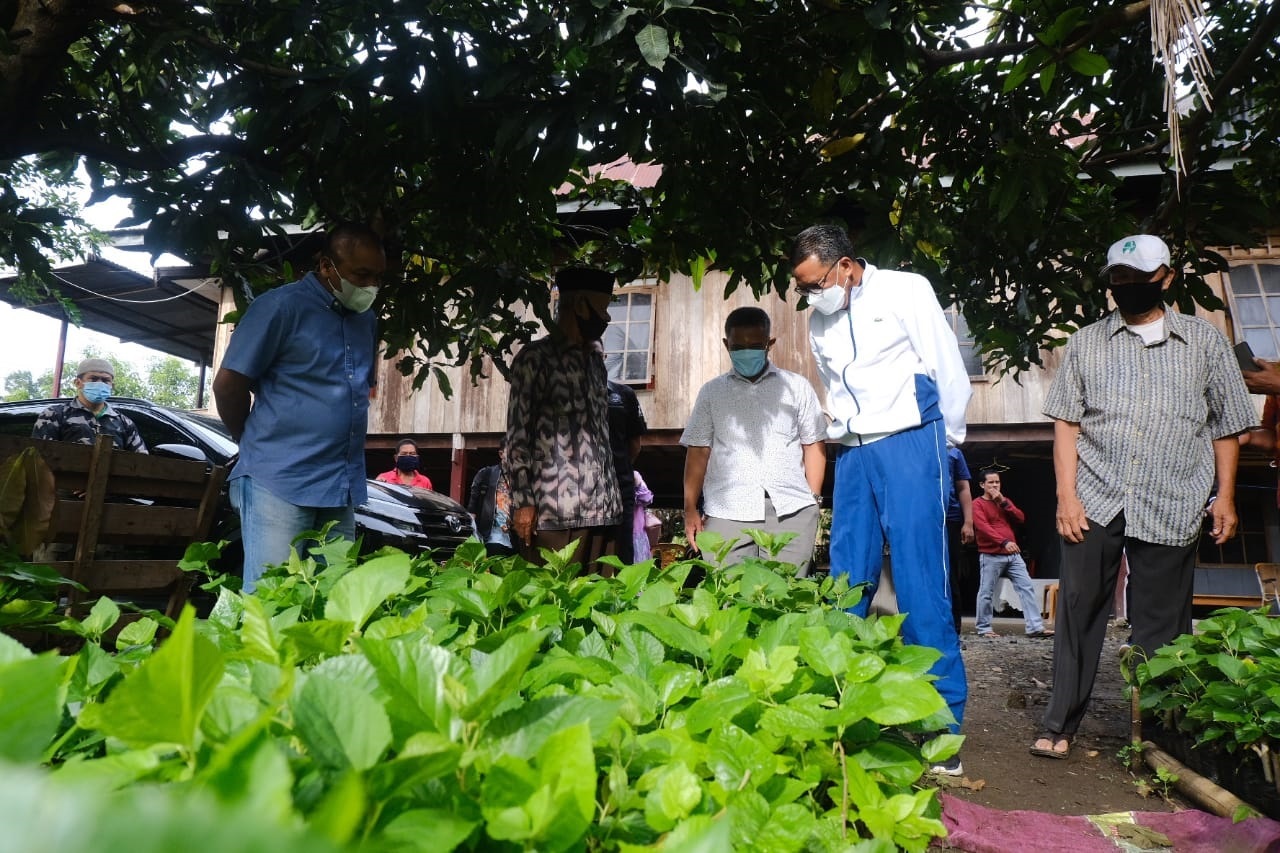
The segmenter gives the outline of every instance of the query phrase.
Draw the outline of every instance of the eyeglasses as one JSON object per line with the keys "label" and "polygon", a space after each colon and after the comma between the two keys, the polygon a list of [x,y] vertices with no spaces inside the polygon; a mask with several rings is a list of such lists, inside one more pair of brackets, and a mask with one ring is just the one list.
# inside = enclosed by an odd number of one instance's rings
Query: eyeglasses
{"label": "eyeglasses", "polygon": [[796,291],[802,295],[809,296],[818,293],[824,289],[826,280],[835,266],[839,263],[840,259],[838,259],[830,265],[825,273],[817,282],[811,283],[804,283],[796,282]]}

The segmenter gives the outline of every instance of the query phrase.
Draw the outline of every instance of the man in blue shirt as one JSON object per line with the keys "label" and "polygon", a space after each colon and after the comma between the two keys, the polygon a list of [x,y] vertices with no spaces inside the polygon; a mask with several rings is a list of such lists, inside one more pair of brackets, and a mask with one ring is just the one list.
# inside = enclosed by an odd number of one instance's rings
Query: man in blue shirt
{"label": "man in blue shirt", "polygon": [[335,521],[334,534],[354,540],[354,508],[367,499],[364,453],[370,392],[375,383],[376,315],[370,311],[387,264],[380,237],[366,226],[344,222],[329,233],[316,270],[300,280],[260,295],[249,307],[235,328],[213,386],[219,414],[240,446],[240,457],[231,475],[230,498],[241,516],[245,591],[252,591],[265,566],[286,562],[294,538]]}

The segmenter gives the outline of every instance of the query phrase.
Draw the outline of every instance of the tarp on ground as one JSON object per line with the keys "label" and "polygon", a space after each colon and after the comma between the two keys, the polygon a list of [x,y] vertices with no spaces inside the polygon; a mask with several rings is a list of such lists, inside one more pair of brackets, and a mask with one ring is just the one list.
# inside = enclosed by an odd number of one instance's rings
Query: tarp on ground
{"label": "tarp on ground", "polygon": [[1125,812],[1107,815],[1071,816],[1028,811],[1002,811],[969,802],[949,794],[942,793],[943,821],[949,833],[945,843],[951,848],[972,853],[1009,853],[1013,851],[1034,851],[1038,853],[1110,853],[1117,851],[1171,850],[1180,853],[1257,853],[1280,850],[1280,823],[1261,816],[1233,824],[1232,820],[1196,810],[1169,813],[1149,812]]}

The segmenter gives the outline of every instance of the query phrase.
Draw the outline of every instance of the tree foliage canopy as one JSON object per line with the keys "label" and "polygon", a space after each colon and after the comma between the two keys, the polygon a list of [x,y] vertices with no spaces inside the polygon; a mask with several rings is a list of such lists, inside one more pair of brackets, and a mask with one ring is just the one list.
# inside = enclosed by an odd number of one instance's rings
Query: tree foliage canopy
{"label": "tree foliage canopy", "polygon": [[[1280,3],[1210,0],[1206,42],[1215,73],[1211,107],[1190,98],[1181,131],[1188,170],[1178,193],[1170,171],[1160,72],[1151,59],[1149,2],[894,0],[668,0],[527,2],[523,0],[212,0],[198,5],[170,0],[12,0],[0,8],[0,163],[33,154],[50,171],[84,158],[96,196],[126,195],[152,249],[212,260],[216,272],[262,286],[279,282],[280,222],[314,225],[339,218],[369,219],[386,231],[400,274],[385,290],[386,341],[427,365],[501,353],[530,330],[512,309],[521,300],[543,303],[547,270],[570,254],[633,272],[733,270],[730,287],[787,288],[786,246],[795,232],[816,219],[845,219],[869,257],[882,266],[907,264],[930,277],[944,301],[957,300],[991,357],[1025,368],[1054,331],[1094,319],[1106,304],[1095,273],[1106,243],[1137,228],[1163,233],[1198,274],[1222,263],[1204,247],[1246,242],[1276,214],[1280,129]],[[12,261],[47,235],[47,207],[0,204],[0,258]],[[658,186],[644,194],[597,168],[621,158],[662,165]],[[1194,273],[1175,294],[1184,308],[1215,299]]]}

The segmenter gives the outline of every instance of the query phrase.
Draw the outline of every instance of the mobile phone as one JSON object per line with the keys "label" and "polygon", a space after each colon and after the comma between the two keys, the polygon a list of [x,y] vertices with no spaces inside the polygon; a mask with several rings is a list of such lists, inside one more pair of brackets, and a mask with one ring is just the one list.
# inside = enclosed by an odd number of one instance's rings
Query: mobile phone
{"label": "mobile phone", "polygon": [[1256,372],[1261,370],[1254,360],[1254,354],[1248,342],[1240,342],[1233,348],[1241,371],[1246,372]]}

